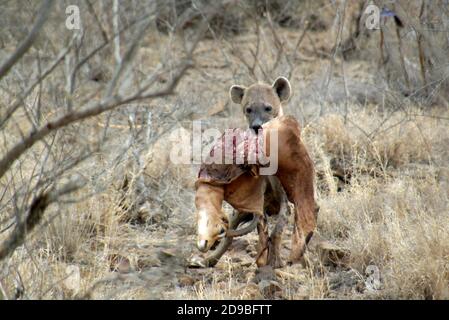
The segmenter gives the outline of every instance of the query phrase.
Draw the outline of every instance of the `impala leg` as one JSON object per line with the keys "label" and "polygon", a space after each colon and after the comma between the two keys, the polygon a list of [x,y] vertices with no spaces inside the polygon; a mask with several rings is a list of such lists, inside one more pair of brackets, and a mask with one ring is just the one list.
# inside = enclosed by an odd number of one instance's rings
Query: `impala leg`
{"label": "impala leg", "polygon": [[289,263],[294,263],[301,262],[307,245],[313,235],[315,229],[316,223],[316,213],[315,205],[309,206],[303,204],[299,206],[295,204],[295,220],[292,238],[291,252],[290,256]]}
{"label": "impala leg", "polygon": [[262,218],[260,218],[257,226],[258,236],[259,234],[258,252],[256,260],[256,263],[258,267],[262,267],[267,265],[268,263],[270,247],[270,241],[268,231],[268,229],[267,218],[265,214]]}

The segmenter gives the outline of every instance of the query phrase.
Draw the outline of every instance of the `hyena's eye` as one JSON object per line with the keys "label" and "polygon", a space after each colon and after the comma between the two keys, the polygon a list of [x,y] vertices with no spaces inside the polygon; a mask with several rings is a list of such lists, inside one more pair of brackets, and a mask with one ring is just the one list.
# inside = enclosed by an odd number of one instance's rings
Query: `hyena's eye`
{"label": "hyena's eye", "polygon": [[249,114],[253,111],[252,110],[250,107],[247,107],[245,110],[246,113]]}
{"label": "hyena's eye", "polygon": [[270,106],[266,106],[265,109],[266,112],[271,112],[272,111],[272,107]]}

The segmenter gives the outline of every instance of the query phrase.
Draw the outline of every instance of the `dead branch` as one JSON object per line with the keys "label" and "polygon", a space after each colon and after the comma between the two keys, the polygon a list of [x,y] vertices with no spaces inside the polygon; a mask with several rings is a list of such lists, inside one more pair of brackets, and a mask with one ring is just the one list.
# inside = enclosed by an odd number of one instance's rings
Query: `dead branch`
{"label": "dead branch", "polygon": [[43,126],[37,130],[30,133],[20,142],[10,149],[4,157],[0,161],[0,179],[10,167],[14,161],[18,159],[23,153],[34,145],[38,141],[42,139],[52,132],[76,122],[98,115],[122,105],[143,99],[155,98],[172,94],[175,87],[186,71],[192,64],[187,63],[181,67],[169,85],[163,89],[155,92],[146,93],[140,91],[128,97],[123,98],[117,95],[107,98],[100,102],[89,103],[79,111],[73,111],[62,116],[53,121],[49,121]]}
{"label": "dead branch", "polygon": [[107,33],[101,22],[101,21],[94,8],[90,0],[86,0],[86,5],[87,3],[89,13],[94,17],[94,20],[98,26],[101,32],[102,38],[103,38],[103,42],[107,43],[109,41]]}
{"label": "dead branch", "polygon": [[47,20],[48,17],[54,2],[54,0],[45,0],[41,6],[38,12],[36,22],[27,36],[12,55],[0,66],[0,79],[2,79],[11,69],[23,56],[27,52],[34,42],[36,40],[37,36]]}
{"label": "dead branch", "polygon": [[37,225],[40,221],[47,207],[52,203],[58,200],[62,196],[66,194],[71,193],[81,188],[85,184],[80,180],[74,180],[59,188],[54,188],[42,193],[33,200],[26,216],[26,217],[17,223],[15,228],[6,240],[0,244],[0,262],[7,257],[19,246],[24,242],[27,233],[30,233]]}
{"label": "dead branch", "polygon": [[2,129],[8,120],[12,115],[20,106],[24,101],[25,98],[29,96],[36,86],[42,83],[45,78],[52,73],[62,60],[63,60],[70,50],[74,42],[75,36],[67,47],[62,50],[58,55],[53,63],[45,69],[35,81],[30,85],[28,87],[13,104],[9,107],[0,120],[0,129]]}

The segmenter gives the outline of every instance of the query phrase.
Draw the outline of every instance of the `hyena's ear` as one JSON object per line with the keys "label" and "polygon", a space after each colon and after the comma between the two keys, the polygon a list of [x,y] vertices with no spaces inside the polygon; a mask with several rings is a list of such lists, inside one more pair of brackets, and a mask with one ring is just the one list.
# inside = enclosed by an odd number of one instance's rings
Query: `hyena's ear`
{"label": "hyena's ear", "polygon": [[291,94],[291,87],[289,81],[289,80],[284,77],[278,77],[274,82],[272,86],[274,90],[277,94],[278,95],[281,102],[285,101],[289,99]]}
{"label": "hyena's ear", "polygon": [[229,93],[232,101],[237,104],[240,104],[243,98],[246,88],[243,86],[237,85],[233,85],[230,89]]}

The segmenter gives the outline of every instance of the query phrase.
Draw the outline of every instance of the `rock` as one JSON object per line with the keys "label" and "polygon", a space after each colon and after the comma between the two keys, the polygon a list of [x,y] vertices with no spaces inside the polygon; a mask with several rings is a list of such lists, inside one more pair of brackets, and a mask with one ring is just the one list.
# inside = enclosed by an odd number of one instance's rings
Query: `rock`
{"label": "rock", "polygon": [[175,257],[177,256],[179,252],[174,248],[164,248],[159,251],[159,254],[162,255],[169,257]]}
{"label": "rock", "polygon": [[157,254],[158,259],[160,260],[162,264],[182,265],[183,262],[181,256],[182,258],[182,253],[177,250],[178,249],[173,248],[170,248],[166,249],[161,249]]}
{"label": "rock", "polygon": [[67,277],[64,279],[63,284],[65,288],[73,293],[74,295],[78,293],[80,288],[80,283],[81,279],[80,270],[79,266],[75,265],[68,265],[65,270]]}
{"label": "rock", "polygon": [[325,265],[344,266],[348,264],[349,256],[350,254],[349,250],[345,249],[326,241],[323,241],[318,244],[317,249],[321,262]]}
{"label": "rock", "polygon": [[256,272],[250,271],[245,274],[245,281],[256,285],[254,282],[255,274],[255,273]]}
{"label": "rock", "polygon": [[188,261],[188,267],[191,268],[206,268],[206,262],[203,256],[193,255]]}
{"label": "rock", "polygon": [[226,259],[227,260],[223,261],[225,259],[223,259],[221,260],[216,264],[214,268],[217,270],[226,271],[228,271],[229,267],[229,263],[227,262],[230,261]]}
{"label": "rock", "polygon": [[240,239],[234,240],[231,246],[230,250],[235,251],[247,251],[247,250],[249,246],[249,241],[246,239],[242,238]]}
{"label": "rock", "polygon": [[253,251],[249,252],[248,254],[251,258],[255,258],[257,256],[257,252]]}
{"label": "rock", "polygon": [[347,249],[338,246],[324,239],[318,234],[314,234],[307,246],[308,250],[312,252],[316,252],[319,257],[320,261],[325,265],[339,266],[343,266],[347,265],[349,261],[350,251]]}
{"label": "rock", "polygon": [[256,248],[254,244],[252,243],[251,243],[247,245],[245,249],[246,251],[247,252],[256,251]]}
{"label": "rock", "polygon": [[362,279],[360,277],[359,273],[352,269],[350,270],[338,270],[338,272],[333,272],[329,273],[329,289],[335,292],[338,292],[339,297],[344,294],[352,294],[356,292],[359,293],[364,293],[366,289],[366,282]]}
{"label": "rock", "polygon": [[161,266],[161,262],[158,257],[154,256],[145,256],[147,257],[142,257],[138,258],[137,262],[137,266],[138,270],[141,270],[152,267],[159,267]]}
{"label": "rock", "polygon": [[259,285],[258,285],[254,283],[250,283],[247,285],[242,287],[241,289],[243,293],[242,294],[242,299],[255,300],[260,300],[264,298],[264,297],[260,290]]}
{"label": "rock", "polygon": [[276,295],[278,295],[282,293],[282,289],[279,283],[273,280],[261,280],[258,285],[260,290],[260,291],[263,295],[264,296],[268,298],[272,298]]}
{"label": "rock", "polygon": [[195,284],[195,279],[188,275],[184,275],[186,274],[178,276],[178,283],[181,287],[185,287],[192,286]]}
{"label": "rock", "polygon": [[294,295],[294,299],[297,300],[307,300],[310,298],[309,287],[304,285],[300,285],[296,291]]}
{"label": "rock", "polygon": [[242,261],[240,264],[240,266],[245,268],[250,267],[253,263],[253,261]]}
{"label": "rock", "polygon": [[254,281],[256,283],[258,283],[264,280],[268,280],[268,281],[277,279],[276,278],[276,275],[274,270],[271,266],[267,265],[268,266],[264,266],[257,269],[255,274]]}
{"label": "rock", "polygon": [[253,258],[255,258],[257,256],[257,252],[256,248],[254,244],[249,244],[245,249],[249,256]]}
{"label": "rock", "polygon": [[242,260],[240,257],[231,257],[231,263],[234,263],[232,264],[237,263],[237,264],[243,261]]}
{"label": "rock", "polygon": [[129,259],[121,255],[117,254],[112,254],[108,256],[108,259],[110,263],[110,270],[122,273],[127,273],[131,272],[131,264]]}

